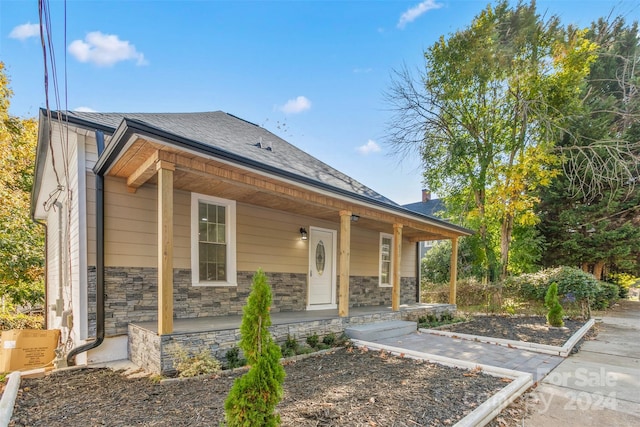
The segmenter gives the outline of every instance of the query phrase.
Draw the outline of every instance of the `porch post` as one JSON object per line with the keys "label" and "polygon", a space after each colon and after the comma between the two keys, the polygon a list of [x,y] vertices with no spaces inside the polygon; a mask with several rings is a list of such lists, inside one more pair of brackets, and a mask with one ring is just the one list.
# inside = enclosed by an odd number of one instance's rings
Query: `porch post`
{"label": "porch post", "polygon": [[392,253],[393,260],[392,263],[392,311],[399,311],[400,301],[400,292],[401,270],[402,235],[402,224],[393,224],[394,238],[394,245]]}
{"label": "porch post", "polygon": [[350,237],[351,219],[352,211],[340,211],[340,231],[339,252],[340,256],[339,273],[339,290],[338,313],[340,317],[347,317],[349,312],[349,293],[350,261]]}
{"label": "porch post", "polygon": [[158,335],[169,334],[173,332],[173,172],[176,168],[173,164],[162,161],[157,161],[156,166],[158,177],[158,295]]}
{"label": "porch post", "polygon": [[452,240],[452,248],[450,264],[450,277],[449,300],[449,304],[456,304],[456,293],[457,271],[458,247],[458,238],[454,237]]}

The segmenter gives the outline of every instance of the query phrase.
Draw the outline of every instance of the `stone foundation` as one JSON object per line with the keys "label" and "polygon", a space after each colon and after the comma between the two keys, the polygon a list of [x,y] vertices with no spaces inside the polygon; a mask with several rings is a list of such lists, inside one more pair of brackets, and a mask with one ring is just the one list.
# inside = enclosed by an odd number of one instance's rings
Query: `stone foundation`
{"label": "stone foundation", "polygon": [[[171,351],[172,346],[178,344],[191,353],[198,353],[205,347],[217,358],[223,360],[226,353],[229,349],[237,345],[240,339],[240,332],[239,327],[234,329],[218,330],[189,333],[178,333],[169,335],[159,336],[154,332],[135,325],[129,325],[128,353],[130,360],[148,372],[166,375],[170,375],[175,373]],[[290,336],[303,343],[307,337],[316,334],[321,337],[331,333],[338,335],[342,334],[347,326],[352,325],[394,320],[408,320],[417,322],[418,318],[432,314],[439,315],[446,311],[455,312],[457,306],[445,304],[436,305],[415,305],[396,312],[381,312],[358,315],[343,318],[339,317],[334,318],[276,325],[269,327],[274,340],[281,344]]]}

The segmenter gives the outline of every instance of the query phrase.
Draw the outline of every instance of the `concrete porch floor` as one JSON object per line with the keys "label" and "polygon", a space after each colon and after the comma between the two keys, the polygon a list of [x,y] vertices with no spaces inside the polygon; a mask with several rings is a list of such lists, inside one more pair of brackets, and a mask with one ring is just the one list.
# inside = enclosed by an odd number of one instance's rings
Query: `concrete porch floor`
{"label": "concrete porch floor", "polygon": [[[219,331],[240,328],[242,316],[238,315],[231,316],[217,316],[182,319],[174,319],[174,326],[172,334],[193,333],[207,331]],[[312,310],[292,312],[271,312],[272,325],[282,325],[296,323],[301,323],[338,318],[338,309]],[[393,312],[391,307],[381,306],[371,307],[353,307],[349,309],[349,318],[353,318]],[[455,311],[455,305],[418,303],[409,305],[400,305],[400,312],[421,311],[427,309],[431,309],[439,312],[448,309]],[[148,321],[146,322],[132,322],[132,324],[157,334],[157,321]]]}

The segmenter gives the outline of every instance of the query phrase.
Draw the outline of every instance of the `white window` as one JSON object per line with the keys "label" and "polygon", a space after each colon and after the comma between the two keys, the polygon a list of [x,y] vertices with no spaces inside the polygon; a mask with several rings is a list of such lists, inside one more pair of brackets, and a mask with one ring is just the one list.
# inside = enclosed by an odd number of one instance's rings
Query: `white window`
{"label": "white window", "polygon": [[393,237],[391,234],[381,233],[380,234],[379,280],[379,285],[382,287],[387,287],[392,286],[392,257]]}
{"label": "white window", "polygon": [[191,208],[191,257],[192,281],[194,285],[225,286],[237,286],[236,263],[235,236],[236,206],[235,201],[218,198],[200,194],[192,193]]}

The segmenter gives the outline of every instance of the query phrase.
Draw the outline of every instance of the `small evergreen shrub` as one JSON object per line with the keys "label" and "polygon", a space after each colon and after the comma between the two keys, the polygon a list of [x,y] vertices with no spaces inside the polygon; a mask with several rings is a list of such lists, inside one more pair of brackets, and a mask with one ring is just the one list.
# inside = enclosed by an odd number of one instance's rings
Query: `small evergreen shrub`
{"label": "small evergreen shrub", "polygon": [[282,344],[281,349],[282,357],[291,357],[299,354],[299,345],[296,339],[292,337],[288,333],[286,341]]}
{"label": "small evergreen shrub", "polygon": [[319,338],[316,332],[314,334],[306,338],[306,342],[310,347],[315,348],[316,348],[319,342]]}
{"label": "small evergreen shrub", "polygon": [[168,350],[174,359],[173,366],[178,373],[179,377],[185,378],[203,375],[214,374],[221,370],[221,364],[211,353],[208,349],[204,348],[198,353],[192,354],[189,352],[182,346],[176,343]]}
{"label": "small evergreen shrub", "polygon": [[330,347],[335,345],[337,340],[337,339],[334,333],[330,333],[326,335],[323,338],[322,342],[328,346]]}
{"label": "small evergreen shrub", "polygon": [[281,353],[280,347],[274,342],[268,328],[271,324],[270,309],[272,298],[271,290],[264,273],[260,268],[254,276],[251,291],[244,307],[241,325],[241,340],[239,345],[251,367],[248,372],[241,377],[236,379],[225,401],[225,416],[228,427],[278,426],[280,422],[280,417],[275,411],[275,407],[282,398],[285,373],[284,369],[280,363]]}
{"label": "small evergreen shrub", "polygon": [[240,367],[246,365],[246,360],[240,357],[240,351],[239,347],[235,346],[229,349],[225,355],[226,364],[228,369],[232,369]]}
{"label": "small evergreen shrub", "polygon": [[549,287],[546,293],[545,298],[545,305],[548,309],[547,317],[547,321],[551,326],[556,327],[560,327],[564,326],[563,317],[564,313],[558,297],[558,287],[557,283],[553,282]]}

